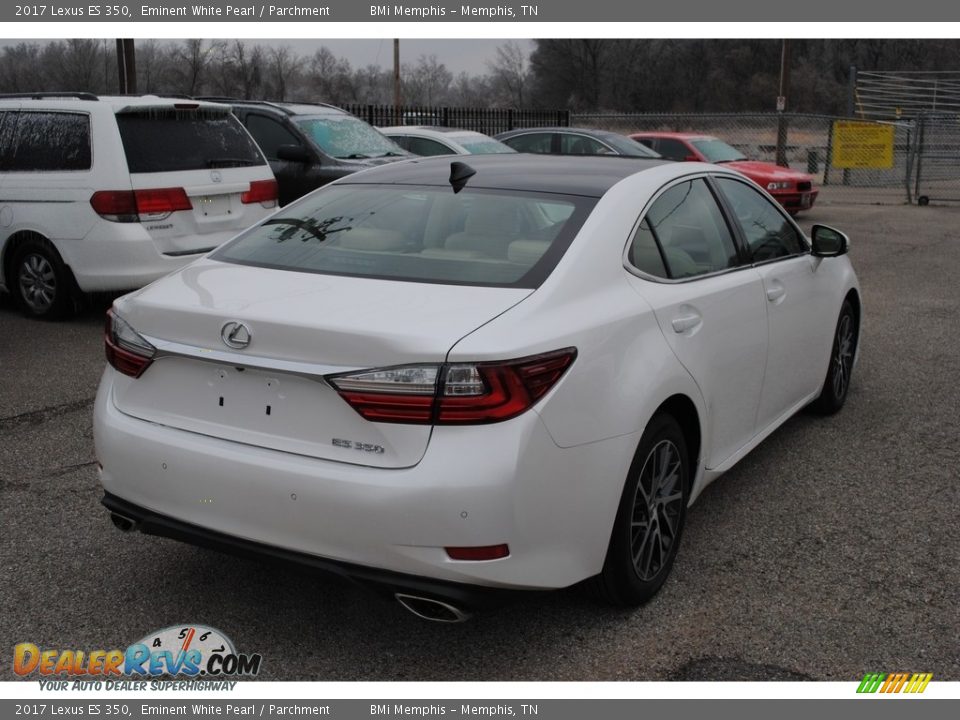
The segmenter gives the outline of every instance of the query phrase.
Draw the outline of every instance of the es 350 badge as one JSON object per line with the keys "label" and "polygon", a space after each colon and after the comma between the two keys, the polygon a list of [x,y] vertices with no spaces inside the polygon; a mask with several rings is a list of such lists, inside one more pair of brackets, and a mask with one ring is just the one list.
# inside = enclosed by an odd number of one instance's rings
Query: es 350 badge
{"label": "es 350 badge", "polygon": [[37,672],[40,676],[144,677],[174,676],[199,677],[253,677],[259,673],[262,658],[260,654],[238,653],[232,641],[223,633],[215,628],[198,624],[182,624],[168,627],[147,635],[124,650],[42,649],[32,643],[20,643],[14,647],[14,672],[21,677]]}

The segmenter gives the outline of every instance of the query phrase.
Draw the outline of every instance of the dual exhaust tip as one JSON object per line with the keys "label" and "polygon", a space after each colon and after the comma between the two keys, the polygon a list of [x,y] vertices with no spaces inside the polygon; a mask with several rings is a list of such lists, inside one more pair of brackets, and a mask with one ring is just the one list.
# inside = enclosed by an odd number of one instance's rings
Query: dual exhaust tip
{"label": "dual exhaust tip", "polygon": [[[471,617],[471,613],[452,604],[436,599],[397,592],[394,596],[401,606],[419,618],[433,622],[450,623],[463,623]],[[121,531],[126,533],[138,530],[139,522],[112,511],[110,516],[112,523]]]}

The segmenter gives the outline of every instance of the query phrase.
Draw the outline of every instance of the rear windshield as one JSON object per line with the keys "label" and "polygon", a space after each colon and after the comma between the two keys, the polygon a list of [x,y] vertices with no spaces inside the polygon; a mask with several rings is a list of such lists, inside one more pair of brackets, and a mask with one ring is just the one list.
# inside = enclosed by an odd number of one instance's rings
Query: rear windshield
{"label": "rear windshield", "polygon": [[576,196],[465,189],[456,195],[449,187],[337,185],[319,191],[291,205],[221,248],[211,257],[221,261],[286,270],[361,277],[447,284],[535,288],[549,275],[597,200]]}
{"label": "rear windshield", "polygon": [[200,110],[183,110],[152,109],[145,112],[123,113],[116,115],[130,173],[146,173],[265,165],[266,162],[255,143],[232,114],[220,112],[213,113]]}

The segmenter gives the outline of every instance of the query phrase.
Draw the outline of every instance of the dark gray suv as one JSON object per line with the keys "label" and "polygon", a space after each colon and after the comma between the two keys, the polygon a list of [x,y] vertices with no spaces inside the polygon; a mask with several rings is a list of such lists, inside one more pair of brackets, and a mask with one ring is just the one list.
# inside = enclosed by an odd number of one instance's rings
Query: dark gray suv
{"label": "dark gray suv", "polygon": [[327,183],[360,170],[413,156],[362,120],[335,106],[318,103],[300,103],[251,101],[220,97],[205,97],[201,99],[228,104],[256,141],[265,155],[278,182],[280,204],[284,205]]}

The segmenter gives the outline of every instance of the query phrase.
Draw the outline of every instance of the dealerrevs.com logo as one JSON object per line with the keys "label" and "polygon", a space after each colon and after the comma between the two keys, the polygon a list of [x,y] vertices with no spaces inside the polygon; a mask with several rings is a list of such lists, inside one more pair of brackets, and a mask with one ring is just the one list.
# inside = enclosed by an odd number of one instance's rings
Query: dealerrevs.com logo
{"label": "dealerrevs.com logo", "polygon": [[237,652],[233,643],[225,634],[214,628],[197,624],[185,624],[170,627],[151,633],[124,649],[42,649],[32,643],[21,643],[15,646],[13,668],[18,676],[24,677],[36,674],[43,678],[56,678],[66,680],[108,680],[129,678],[184,677],[191,679],[201,678],[221,680],[231,678],[253,677],[259,673],[262,660],[261,654],[245,654]]}

